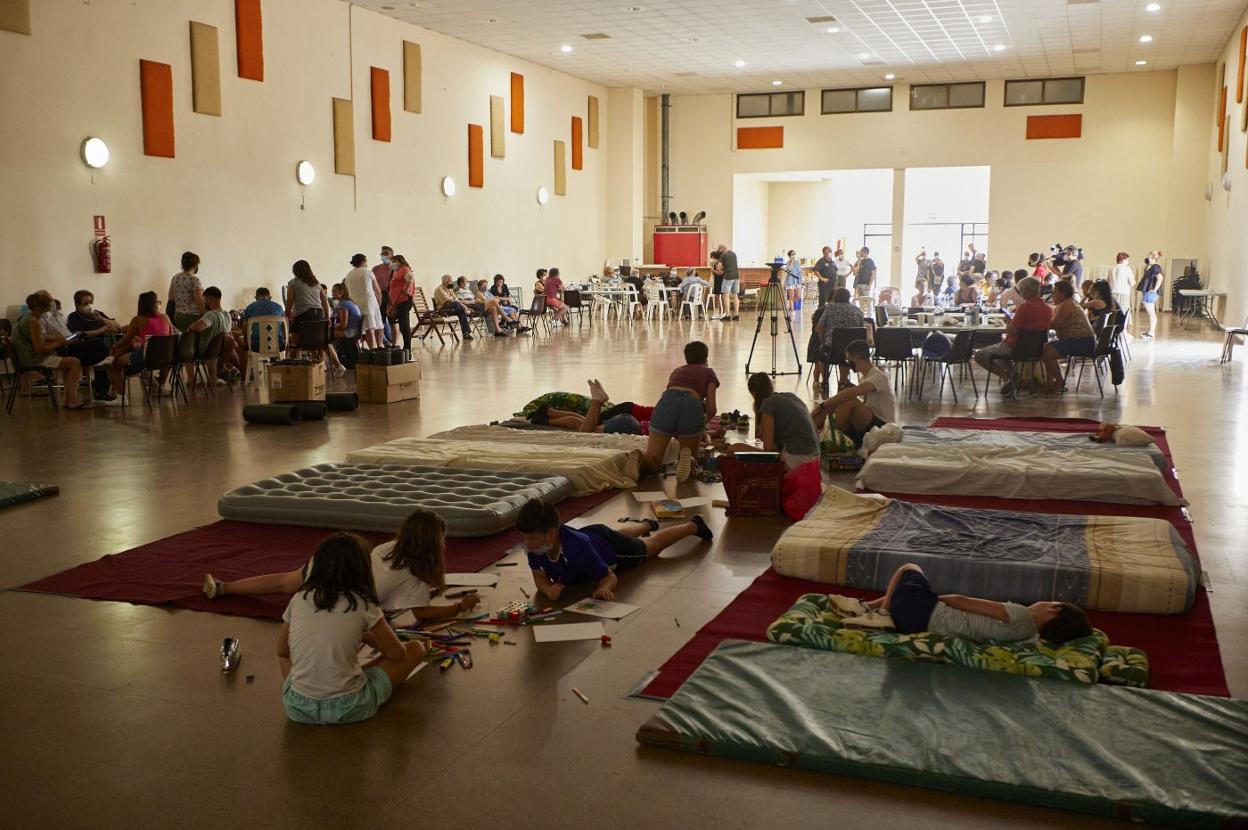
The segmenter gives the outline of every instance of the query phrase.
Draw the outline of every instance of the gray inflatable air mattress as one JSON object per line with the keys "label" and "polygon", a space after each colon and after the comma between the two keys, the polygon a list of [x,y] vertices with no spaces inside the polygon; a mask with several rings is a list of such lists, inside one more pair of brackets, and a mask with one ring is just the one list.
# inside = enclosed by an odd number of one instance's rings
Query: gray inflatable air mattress
{"label": "gray inflatable air mattress", "polygon": [[355,464],[322,464],[251,483],[228,492],[219,500],[218,511],[223,518],[243,521],[394,533],[414,508],[423,507],[438,513],[446,521],[448,537],[489,536],[511,528],[522,505],[533,498],[556,504],[571,492],[571,482],[564,476],[437,467]]}

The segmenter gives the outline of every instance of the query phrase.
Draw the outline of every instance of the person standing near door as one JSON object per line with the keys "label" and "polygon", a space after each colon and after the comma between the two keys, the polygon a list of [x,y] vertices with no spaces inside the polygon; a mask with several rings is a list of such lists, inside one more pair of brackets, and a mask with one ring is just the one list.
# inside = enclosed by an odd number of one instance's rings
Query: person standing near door
{"label": "person standing near door", "polygon": [[723,279],[722,283],[724,310],[724,315],[719,319],[723,321],[738,321],[740,308],[739,298],[740,292],[740,276],[737,254],[722,243],[718,248],[720,255],[720,261],[723,267]]}
{"label": "person standing near door", "polygon": [[865,246],[858,251],[858,258],[853,270],[855,275],[854,283],[856,296],[861,297],[865,296],[869,297],[873,295],[874,286],[877,268],[876,264],[870,256],[869,248]]}
{"label": "person standing near door", "polygon": [[834,287],[837,274],[837,267],[832,255],[832,249],[825,245],[822,249],[822,256],[815,264],[814,268],[816,272],[818,281],[817,287],[818,291],[818,307],[822,308],[827,302],[827,298]]}

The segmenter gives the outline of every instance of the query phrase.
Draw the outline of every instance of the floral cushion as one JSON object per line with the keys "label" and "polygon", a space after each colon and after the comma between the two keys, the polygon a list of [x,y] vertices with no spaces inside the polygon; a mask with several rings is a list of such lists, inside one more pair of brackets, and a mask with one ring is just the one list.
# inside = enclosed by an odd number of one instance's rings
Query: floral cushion
{"label": "floral cushion", "polygon": [[[1043,641],[1025,643],[1003,642],[981,642],[929,633],[899,634],[895,631],[865,630],[843,627],[840,621],[845,616],[832,605],[825,594],[806,594],[799,598],[793,607],[768,628],[767,638],[773,642],[854,654],[916,661],[950,663],[969,668],[1090,683],[1094,683],[1103,676],[1102,663],[1109,645],[1107,636],[1097,629],[1091,635],[1056,647]],[[1114,659],[1123,665],[1112,672],[1113,682],[1129,685],[1146,685],[1147,661],[1142,651],[1118,647]]]}
{"label": "floral cushion", "polygon": [[1148,685],[1149,663],[1146,653],[1138,649],[1127,646],[1109,645],[1105,650],[1099,670],[1100,682],[1113,685],[1123,685],[1143,688]]}

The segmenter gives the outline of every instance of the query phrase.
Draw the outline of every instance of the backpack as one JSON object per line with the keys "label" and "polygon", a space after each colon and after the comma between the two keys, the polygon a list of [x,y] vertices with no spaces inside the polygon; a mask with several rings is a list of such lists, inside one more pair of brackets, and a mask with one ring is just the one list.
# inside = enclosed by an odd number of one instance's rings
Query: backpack
{"label": "backpack", "polygon": [[952,340],[944,333],[937,331],[932,331],[923,342],[921,350],[923,358],[931,360],[943,358],[950,353],[952,346]]}

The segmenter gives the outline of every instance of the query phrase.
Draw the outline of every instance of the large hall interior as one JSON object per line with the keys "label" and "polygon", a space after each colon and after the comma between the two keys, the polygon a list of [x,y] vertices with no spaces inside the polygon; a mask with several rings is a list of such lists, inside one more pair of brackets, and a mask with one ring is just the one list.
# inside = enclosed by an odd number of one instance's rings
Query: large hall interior
{"label": "large hall interior", "polygon": [[1248,827],[1248,0],[546,0],[0,0],[0,814],[6,827],[394,827],[447,822],[466,828],[880,827]]}

